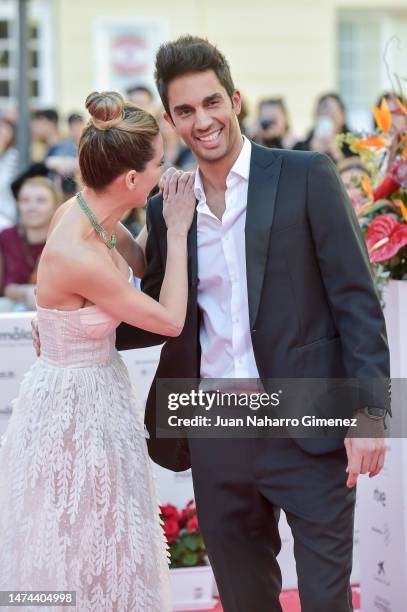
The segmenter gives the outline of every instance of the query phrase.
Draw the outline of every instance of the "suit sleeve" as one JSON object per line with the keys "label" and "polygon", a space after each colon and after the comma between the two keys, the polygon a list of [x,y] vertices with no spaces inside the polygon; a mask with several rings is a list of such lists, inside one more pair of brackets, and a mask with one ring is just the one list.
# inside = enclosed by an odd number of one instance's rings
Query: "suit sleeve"
{"label": "suit sleeve", "polygon": [[[160,219],[162,207],[162,196],[157,196],[152,199],[149,204],[147,210],[147,220],[148,236],[146,246],[146,253],[147,267],[141,283],[141,290],[158,302],[165,271],[165,267],[163,262],[159,245],[159,233],[165,230],[165,225],[163,220],[160,224]],[[132,326],[126,323],[122,323],[118,328],[116,334],[116,348],[119,350],[126,350],[146,347],[163,344],[168,339],[167,337]]]}
{"label": "suit sleeve", "polygon": [[369,406],[383,407],[390,411],[389,393],[390,362],[384,317],[374,285],[366,245],[354,211],[341,180],[337,173],[334,165],[327,156],[316,153],[310,157],[308,174],[307,211],[318,262],[333,316],[341,340],[345,369],[348,378],[358,379],[360,407]]}

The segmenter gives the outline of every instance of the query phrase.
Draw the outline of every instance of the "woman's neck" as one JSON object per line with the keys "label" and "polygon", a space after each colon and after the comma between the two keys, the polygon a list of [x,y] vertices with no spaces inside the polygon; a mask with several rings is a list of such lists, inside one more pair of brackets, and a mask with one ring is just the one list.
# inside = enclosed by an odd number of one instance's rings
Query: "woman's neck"
{"label": "woman's neck", "polygon": [[47,236],[48,229],[48,225],[44,226],[32,228],[24,228],[24,232],[27,240],[30,245],[45,243]]}
{"label": "woman's neck", "polygon": [[99,224],[110,234],[114,233],[116,228],[117,223],[121,220],[124,211],[122,206],[118,206],[117,197],[113,197],[111,193],[107,190],[102,192],[95,192],[92,188],[85,187],[82,191],[83,198]]}

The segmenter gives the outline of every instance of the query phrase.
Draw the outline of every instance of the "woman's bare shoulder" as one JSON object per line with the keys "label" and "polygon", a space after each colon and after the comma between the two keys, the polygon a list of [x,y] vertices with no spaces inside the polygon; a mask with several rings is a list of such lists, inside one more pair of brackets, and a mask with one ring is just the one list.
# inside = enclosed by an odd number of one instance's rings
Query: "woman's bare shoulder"
{"label": "woman's bare shoulder", "polygon": [[73,197],[68,200],[59,206],[52,218],[50,225],[48,229],[47,238],[48,239],[52,232],[61,220],[65,213],[70,209],[71,209],[75,202],[75,198]]}

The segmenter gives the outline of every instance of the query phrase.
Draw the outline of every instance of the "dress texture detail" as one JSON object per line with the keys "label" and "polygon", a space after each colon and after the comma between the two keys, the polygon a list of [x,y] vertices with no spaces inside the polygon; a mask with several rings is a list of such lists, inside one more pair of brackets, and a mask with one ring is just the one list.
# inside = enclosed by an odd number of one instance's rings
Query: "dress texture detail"
{"label": "dress texture detail", "polygon": [[[41,341],[41,355],[24,377],[0,451],[0,590],[76,591],[76,607],[42,607],[41,610],[91,612],[168,612],[172,611],[166,545],[159,517],[159,508],[146,444],[143,414],[131,385],[126,367],[115,348],[115,330],[119,323],[95,305],[72,311],[59,311],[38,307],[38,323]],[[38,607],[13,607],[6,610],[38,611]]]}

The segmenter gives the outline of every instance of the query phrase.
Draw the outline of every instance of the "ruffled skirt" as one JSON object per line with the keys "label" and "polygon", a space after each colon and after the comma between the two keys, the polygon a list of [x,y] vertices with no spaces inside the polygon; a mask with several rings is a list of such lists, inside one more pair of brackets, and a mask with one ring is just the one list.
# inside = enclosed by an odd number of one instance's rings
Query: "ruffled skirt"
{"label": "ruffled skirt", "polygon": [[[130,384],[128,372],[117,353],[109,365],[86,367],[56,367],[38,359],[23,380],[0,451],[0,590],[35,591],[76,591],[76,607],[43,607],[42,610],[92,612],[168,612],[172,610],[166,547],[159,517],[159,510],[146,443],[142,412]],[[20,607],[26,612],[32,607]],[[9,607],[14,612],[21,608]]]}

